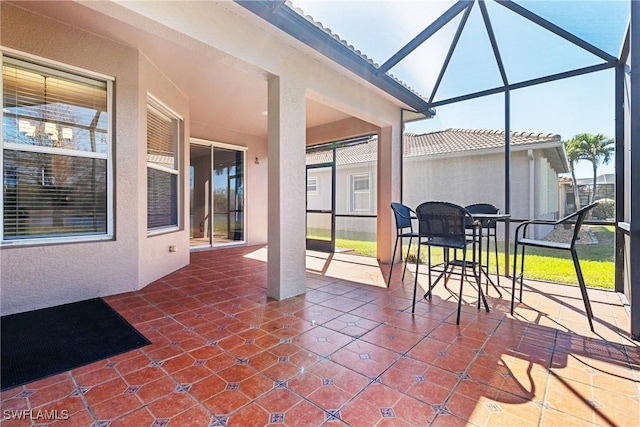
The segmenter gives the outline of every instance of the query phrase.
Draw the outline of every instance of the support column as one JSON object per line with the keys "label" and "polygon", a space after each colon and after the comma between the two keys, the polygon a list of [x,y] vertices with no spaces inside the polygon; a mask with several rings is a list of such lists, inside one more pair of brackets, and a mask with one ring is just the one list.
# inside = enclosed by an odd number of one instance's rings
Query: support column
{"label": "support column", "polygon": [[630,229],[629,262],[631,297],[630,301],[631,309],[631,336],[636,340],[640,340],[640,193],[637,182],[637,178],[640,174],[640,56],[640,2],[631,0],[630,31],[630,58],[629,63],[631,64],[630,77],[628,115],[630,122],[630,157],[629,166],[630,186],[627,190],[628,201],[630,208]]}
{"label": "support column", "polygon": [[283,77],[274,77],[268,81],[268,280],[267,293],[269,297],[279,300],[299,295],[306,291],[305,257],[306,235],[305,217],[306,189],[305,178],[306,98],[304,85]]}
{"label": "support column", "polygon": [[[393,253],[393,245],[395,241],[395,221],[390,206],[390,202],[399,202],[401,198],[401,164],[402,158],[401,139],[402,125],[399,117],[398,123],[394,126],[382,128],[378,135],[378,159],[377,190],[377,260],[382,263],[390,263]],[[401,251],[397,251],[396,261],[400,259]]]}

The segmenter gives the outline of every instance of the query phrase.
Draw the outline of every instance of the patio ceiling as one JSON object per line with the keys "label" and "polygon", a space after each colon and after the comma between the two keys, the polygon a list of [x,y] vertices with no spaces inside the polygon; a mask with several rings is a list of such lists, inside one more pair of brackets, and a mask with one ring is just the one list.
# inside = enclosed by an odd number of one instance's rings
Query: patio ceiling
{"label": "patio ceiling", "polygon": [[[191,123],[203,126],[220,126],[233,131],[260,137],[267,137],[267,73],[200,42],[180,36],[157,23],[146,23],[144,18],[121,6],[102,2],[85,5],[70,1],[19,1],[12,3],[16,6],[45,16],[137,49],[163,72],[189,99]],[[310,99],[307,102],[307,124],[309,128],[349,118],[347,114]],[[212,12],[221,5],[201,4]],[[115,17],[124,15],[124,20]],[[128,22],[137,22],[137,26]]]}
{"label": "patio ceiling", "polygon": [[[302,0],[261,2],[237,0],[240,4],[292,35],[291,30],[300,24],[299,19],[306,20],[338,40],[335,49],[321,43],[316,47],[326,55],[348,67],[358,64],[343,60],[339,44],[351,49],[352,54],[364,60],[368,65],[359,71],[374,83],[386,84],[381,78],[390,78],[416,92],[427,104],[409,103],[417,111],[425,112],[427,108],[514,89],[614,67],[617,63],[629,19],[629,0],[581,2],[578,14],[575,1],[542,2],[538,1],[482,0],[390,1],[352,1],[340,3],[340,13],[335,13],[335,1]],[[306,35],[299,39],[313,47],[313,38]]]}

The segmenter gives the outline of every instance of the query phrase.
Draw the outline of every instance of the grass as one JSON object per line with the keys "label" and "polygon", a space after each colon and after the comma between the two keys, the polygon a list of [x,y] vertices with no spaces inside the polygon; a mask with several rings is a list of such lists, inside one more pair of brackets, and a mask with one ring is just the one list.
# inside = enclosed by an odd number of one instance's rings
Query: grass
{"label": "grass", "polygon": [[[586,284],[590,286],[610,289],[614,289],[614,259],[615,253],[614,228],[609,226],[591,226],[591,230],[598,240],[598,244],[577,245],[577,250]],[[525,260],[525,277],[548,281],[563,283],[577,284],[577,279],[570,253],[563,251],[556,251],[537,248],[527,248]]]}
{"label": "grass", "polygon": [[336,248],[348,249],[353,251],[360,255],[368,256],[372,257],[376,257],[377,253],[377,247],[376,242],[366,241],[358,241],[343,239],[336,239]]}
{"label": "grass", "polygon": [[[578,253],[583,273],[587,286],[610,289],[614,288],[614,226],[591,226],[591,230],[598,240],[598,244],[590,244],[578,245]],[[527,248],[525,263],[525,277],[538,280],[571,284],[577,284],[577,279],[570,253],[564,251],[536,248]],[[376,242],[350,240],[346,239],[336,239],[336,247],[350,249],[359,254],[376,257]],[[501,275],[504,273],[504,242],[498,242],[498,257]],[[442,261],[442,252],[434,248],[432,262]],[[489,272],[496,272],[495,257],[492,252],[490,258]],[[422,261],[426,262],[426,249],[420,252]],[[510,265],[510,271],[513,267],[513,248],[511,248]],[[415,245],[409,258],[415,262]],[[406,254],[407,246],[403,247],[403,254]]]}

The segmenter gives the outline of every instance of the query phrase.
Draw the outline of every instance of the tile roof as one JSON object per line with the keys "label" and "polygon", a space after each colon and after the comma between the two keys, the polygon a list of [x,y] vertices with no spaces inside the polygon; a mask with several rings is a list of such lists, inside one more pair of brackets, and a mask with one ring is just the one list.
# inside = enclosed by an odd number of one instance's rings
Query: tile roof
{"label": "tile roof", "polygon": [[[478,151],[504,147],[505,132],[492,130],[449,129],[422,134],[404,133],[404,152],[403,157],[412,157]],[[377,138],[374,137],[369,144],[365,143],[338,149],[336,163],[340,165],[377,161]],[[511,143],[515,146],[533,145],[544,143],[555,143],[560,147],[562,144],[560,135],[529,132],[511,132]],[[307,154],[307,164],[314,164],[331,162],[331,154],[328,150]]]}
{"label": "tile roof", "polygon": [[[405,133],[404,157],[409,157],[481,150],[504,147],[505,131],[488,130],[452,129],[450,128],[442,131],[420,134]],[[561,144],[561,135],[529,132],[511,132],[510,136],[511,144],[517,146],[544,143],[554,143]]]}
{"label": "tile roof", "polygon": [[[320,29],[328,35],[346,47],[355,54],[377,69],[380,65],[352,45],[347,41],[343,39],[337,34],[333,32],[330,28],[325,26],[322,22],[316,20],[310,15],[306,14],[301,8],[294,5],[291,0],[286,0],[285,2],[286,6]],[[387,71],[385,74],[387,75],[405,88],[418,96],[425,99],[423,95],[418,92],[407,84],[391,73]]]}
{"label": "tile roof", "polygon": [[[336,149],[336,164],[341,165],[371,162],[377,161],[377,137],[373,137],[368,143],[366,141],[362,143]],[[328,163],[332,161],[332,154],[330,150],[318,151],[309,153],[306,155],[307,165],[312,164]]]}

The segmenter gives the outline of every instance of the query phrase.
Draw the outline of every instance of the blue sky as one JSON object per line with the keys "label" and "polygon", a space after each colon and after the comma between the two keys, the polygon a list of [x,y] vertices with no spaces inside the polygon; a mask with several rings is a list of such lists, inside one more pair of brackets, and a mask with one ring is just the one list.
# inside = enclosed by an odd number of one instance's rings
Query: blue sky
{"label": "blue sky", "polygon": [[[380,65],[456,2],[450,0],[293,0],[293,4],[337,34],[375,62]],[[511,130],[560,134],[564,141],[579,133],[602,133],[609,137],[614,137],[614,70],[606,70],[595,73],[512,91],[511,96]],[[597,57],[493,2],[486,1],[487,8],[509,81],[513,83],[604,62]],[[628,16],[629,2],[621,0],[597,1],[556,0],[552,1],[516,1],[521,5],[614,56],[618,55]],[[500,86],[501,79],[478,5],[475,3],[435,98],[439,100]],[[407,126],[407,131],[419,133],[451,128],[488,129],[504,130],[504,96],[499,94],[439,107],[435,118]],[[392,74],[425,97],[429,97],[462,14],[390,70]],[[580,162],[576,167],[577,177],[591,177],[591,163]],[[613,163],[599,167],[598,173],[612,173]]]}

